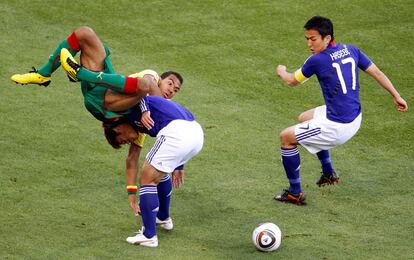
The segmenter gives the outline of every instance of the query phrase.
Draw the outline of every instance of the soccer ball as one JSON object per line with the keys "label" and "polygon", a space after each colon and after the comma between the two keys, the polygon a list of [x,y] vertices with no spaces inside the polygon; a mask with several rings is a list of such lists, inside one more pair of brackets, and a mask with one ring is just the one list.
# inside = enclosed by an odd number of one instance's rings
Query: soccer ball
{"label": "soccer ball", "polygon": [[274,251],[278,249],[281,243],[281,231],[279,227],[273,223],[268,222],[266,223],[262,223],[257,226],[254,230],[252,234],[252,239],[253,243],[256,247],[258,250],[263,251],[269,252],[270,251]]}
{"label": "soccer ball", "polygon": [[158,74],[158,73],[153,70],[149,69],[145,69],[147,70],[140,71],[140,72],[129,75],[129,77],[140,78],[141,78],[148,75],[153,77],[157,84],[159,84],[160,80],[161,80],[159,75]]}

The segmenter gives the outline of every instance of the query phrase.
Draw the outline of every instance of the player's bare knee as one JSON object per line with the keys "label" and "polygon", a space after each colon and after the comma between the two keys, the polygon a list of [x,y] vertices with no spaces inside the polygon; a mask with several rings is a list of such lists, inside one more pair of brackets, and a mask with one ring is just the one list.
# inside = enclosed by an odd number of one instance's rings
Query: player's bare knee
{"label": "player's bare knee", "polygon": [[310,120],[314,117],[313,116],[315,109],[311,109],[302,113],[298,116],[298,121],[302,123],[303,122]]}
{"label": "player's bare knee", "polygon": [[301,113],[298,117],[298,121],[300,122],[304,122],[304,117],[305,117],[304,113]]}
{"label": "player's bare knee", "polygon": [[280,145],[283,147],[289,148],[294,147],[298,144],[297,143],[295,135],[294,126],[293,126],[285,129],[281,132],[279,137],[280,139]]}
{"label": "player's bare knee", "polygon": [[308,111],[301,113],[298,117],[298,121],[302,123],[303,122],[307,121],[311,119]]}
{"label": "player's bare knee", "polygon": [[150,171],[148,171],[143,168],[141,172],[140,179],[139,177],[139,182],[141,186],[146,185],[152,185],[154,181],[154,179],[149,172]]}
{"label": "player's bare knee", "polygon": [[83,41],[87,41],[91,39],[93,39],[97,37],[96,34],[93,29],[87,26],[81,26],[83,27],[79,27],[74,31],[78,40],[78,41],[82,42]]}
{"label": "player's bare knee", "polygon": [[282,146],[286,145],[287,143],[287,129],[286,129],[282,131],[279,136],[280,144]]}

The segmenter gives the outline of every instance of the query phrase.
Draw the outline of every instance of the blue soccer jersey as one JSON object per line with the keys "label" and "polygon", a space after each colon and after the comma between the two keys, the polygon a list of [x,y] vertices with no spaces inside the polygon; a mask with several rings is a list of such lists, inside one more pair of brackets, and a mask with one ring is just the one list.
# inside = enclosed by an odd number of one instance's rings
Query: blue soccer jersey
{"label": "blue soccer jersey", "polygon": [[305,62],[301,69],[295,73],[295,78],[301,82],[315,74],[320,84],[327,109],[327,117],[329,120],[341,123],[348,123],[353,121],[361,112],[361,108],[359,94],[358,68],[365,70],[372,64],[371,60],[358,48],[352,45],[344,44],[330,44],[325,50],[309,57]]}
{"label": "blue soccer jersey", "polygon": [[[157,96],[145,96],[142,100],[137,106],[133,107],[132,111],[126,117],[129,123],[136,129],[141,132],[148,134],[153,137],[156,137],[159,131],[169,124],[172,120],[179,120],[194,121],[195,119],[192,113],[184,107],[178,103],[174,101]],[[149,130],[144,127],[141,122],[141,117],[142,113],[150,110],[150,115],[154,122],[154,126]]]}

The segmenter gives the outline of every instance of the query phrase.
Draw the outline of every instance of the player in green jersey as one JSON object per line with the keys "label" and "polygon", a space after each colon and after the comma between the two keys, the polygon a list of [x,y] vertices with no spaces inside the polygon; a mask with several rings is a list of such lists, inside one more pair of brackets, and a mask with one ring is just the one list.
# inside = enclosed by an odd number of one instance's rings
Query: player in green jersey
{"label": "player in green jersey", "polygon": [[[124,93],[114,99],[117,100],[128,97],[130,107],[135,103],[139,102],[140,98],[148,93],[166,96],[170,95],[169,91],[162,90],[162,86],[172,83],[175,89],[179,89],[182,82],[182,77],[177,73],[173,72],[166,76],[166,82],[159,82],[153,75],[149,74],[141,78],[116,74],[110,60],[110,49],[102,43],[94,31],[88,27],[79,27],[66,39],[62,41],[50,56],[46,63],[39,70],[33,69],[30,73],[12,75],[11,80],[20,84],[36,84],[46,86],[50,85],[52,73],[60,67],[62,58],[67,62],[67,58],[80,52],[80,62],[82,65],[74,76],[74,71],[69,71],[68,75],[71,81],[81,81],[81,88],[84,99],[85,108],[97,119],[103,122],[109,123],[125,114],[125,100],[122,109],[111,103],[115,95],[107,96],[108,88],[118,93]],[[156,87],[158,82],[160,87]],[[166,93],[159,93],[162,91]]]}

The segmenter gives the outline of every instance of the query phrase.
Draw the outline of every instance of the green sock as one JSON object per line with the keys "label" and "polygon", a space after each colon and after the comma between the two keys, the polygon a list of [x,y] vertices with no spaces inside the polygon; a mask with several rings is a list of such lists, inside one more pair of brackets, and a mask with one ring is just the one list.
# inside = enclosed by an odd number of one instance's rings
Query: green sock
{"label": "green sock", "polygon": [[[50,77],[53,72],[58,68],[60,67],[60,52],[62,48],[67,48],[72,55],[74,56],[79,50],[80,49],[79,44],[74,33],[71,33],[73,34],[66,39],[61,42],[55,50],[49,57],[48,61],[39,69],[38,68],[38,73],[46,77]],[[70,42],[72,42],[72,47],[70,43]]]}
{"label": "green sock", "polygon": [[112,89],[118,92],[122,93],[124,90],[125,85],[126,81],[126,77],[122,75],[118,74],[110,74],[102,72],[94,72],[82,67],[81,67],[78,73],[77,74],[77,78],[81,81],[86,81],[92,83],[97,84],[109,89]]}
{"label": "green sock", "polygon": [[38,73],[46,77],[50,77],[53,72],[58,68],[60,67],[60,52],[62,48],[67,48],[72,55],[76,55],[74,54],[78,53],[71,49],[69,44],[67,40],[65,39],[60,43],[56,49],[49,57],[48,61],[39,69],[38,68]]}

